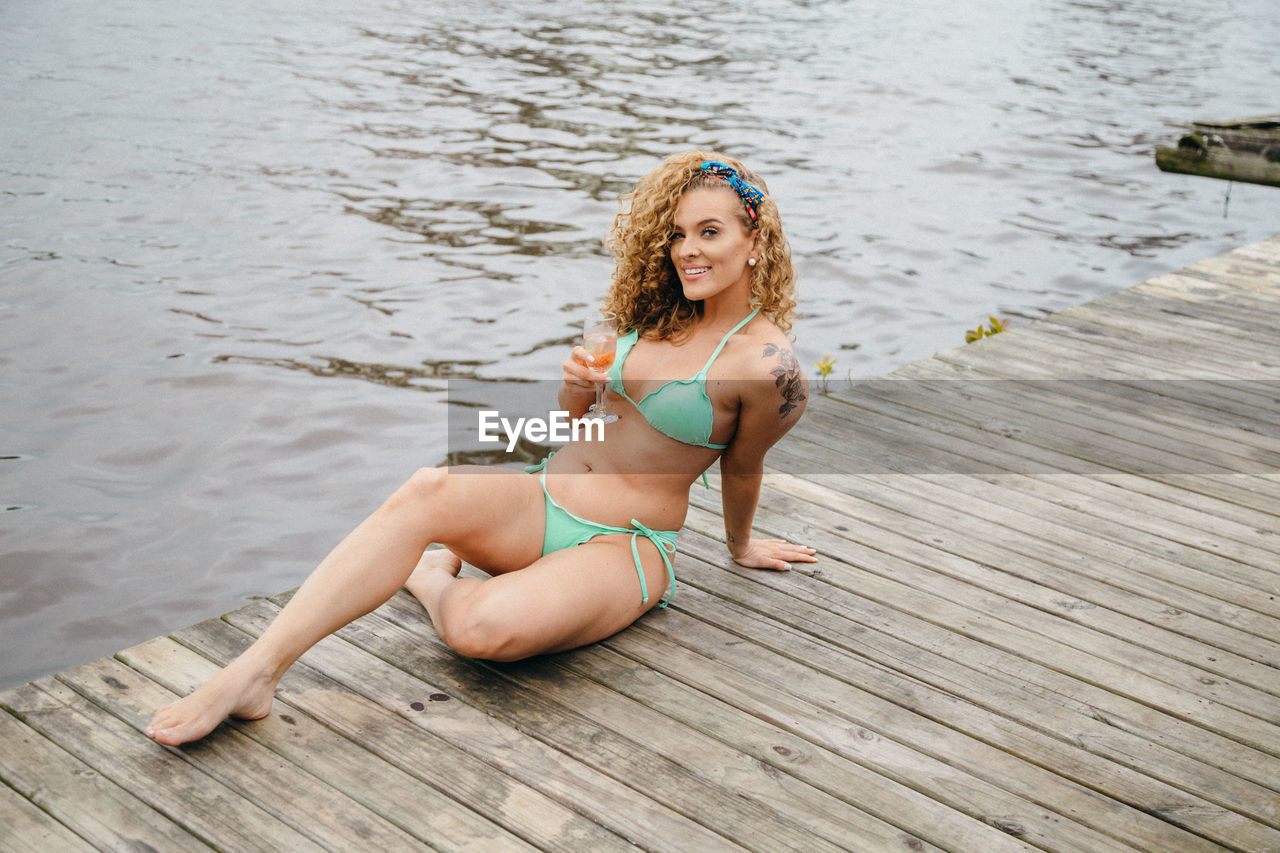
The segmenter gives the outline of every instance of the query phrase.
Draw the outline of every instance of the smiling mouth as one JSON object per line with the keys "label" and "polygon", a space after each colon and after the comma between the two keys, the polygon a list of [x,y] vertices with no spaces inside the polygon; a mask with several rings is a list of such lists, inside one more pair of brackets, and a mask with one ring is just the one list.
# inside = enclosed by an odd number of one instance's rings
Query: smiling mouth
{"label": "smiling mouth", "polygon": [[710,267],[693,267],[685,268],[683,273],[687,276],[699,275],[710,271]]}

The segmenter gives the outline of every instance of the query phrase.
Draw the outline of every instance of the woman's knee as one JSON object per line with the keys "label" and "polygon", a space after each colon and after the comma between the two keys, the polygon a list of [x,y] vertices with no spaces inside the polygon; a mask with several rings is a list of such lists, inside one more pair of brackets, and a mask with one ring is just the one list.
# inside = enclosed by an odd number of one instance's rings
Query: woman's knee
{"label": "woman's knee", "polygon": [[498,661],[513,661],[528,656],[519,652],[519,635],[510,618],[510,610],[506,608],[481,584],[463,599],[442,601],[440,624],[437,628],[443,641],[458,654],[469,658]]}
{"label": "woman's knee", "polygon": [[437,498],[445,486],[447,469],[443,468],[421,468],[414,472],[410,477],[389,499],[388,505],[394,508],[405,506],[418,507]]}

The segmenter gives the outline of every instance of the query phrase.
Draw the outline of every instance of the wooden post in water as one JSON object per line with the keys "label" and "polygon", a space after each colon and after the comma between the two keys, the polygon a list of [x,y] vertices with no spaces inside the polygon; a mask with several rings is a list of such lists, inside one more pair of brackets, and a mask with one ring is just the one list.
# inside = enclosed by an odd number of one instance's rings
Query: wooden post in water
{"label": "wooden post in water", "polygon": [[1280,115],[1224,121],[1195,121],[1174,147],[1157,146],[1155,153],[1156,164],[1162,171],[1184,173],[1236,181],[1280,186]]}

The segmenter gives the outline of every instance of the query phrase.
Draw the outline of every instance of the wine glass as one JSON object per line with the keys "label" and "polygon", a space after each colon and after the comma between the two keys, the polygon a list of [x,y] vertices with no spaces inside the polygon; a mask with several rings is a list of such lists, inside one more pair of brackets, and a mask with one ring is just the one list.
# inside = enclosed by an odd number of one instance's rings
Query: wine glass
{"label": "wine glass", "polygon": [[[617,333],[616,316],[613,312],[595,311],[584,317],[583,335],[584,347],[593,358],[590,367],[595,370],[605,372],[613,363],[616,351]],[[618,416],[605,410],[603,385],[596,385],[596,402],[589,408],[587,418],[602,420],[605,423],[612,423],[618,420]]]}

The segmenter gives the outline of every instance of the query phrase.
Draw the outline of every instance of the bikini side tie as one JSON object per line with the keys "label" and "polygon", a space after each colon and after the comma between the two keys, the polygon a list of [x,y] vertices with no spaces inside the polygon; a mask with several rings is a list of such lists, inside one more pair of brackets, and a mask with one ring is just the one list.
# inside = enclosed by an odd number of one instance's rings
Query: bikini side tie
{"label": "bikini side tie", "polygon": [[634,528],[631,538],[631,547],[642,592],[642,603],[648,603],[649,599],[646,582],[642,568],[636,538],[642,535],[649,539],[657,548],[667,570],[670,586],[668,594],[659,604],[659,608],[665,608],[674,595],[676,581],[672,564],[669,555],[673,555],[677,549],[674,541],[670,541],[662,535],[663,531],[654,531],[633,518],[631,522]]}

